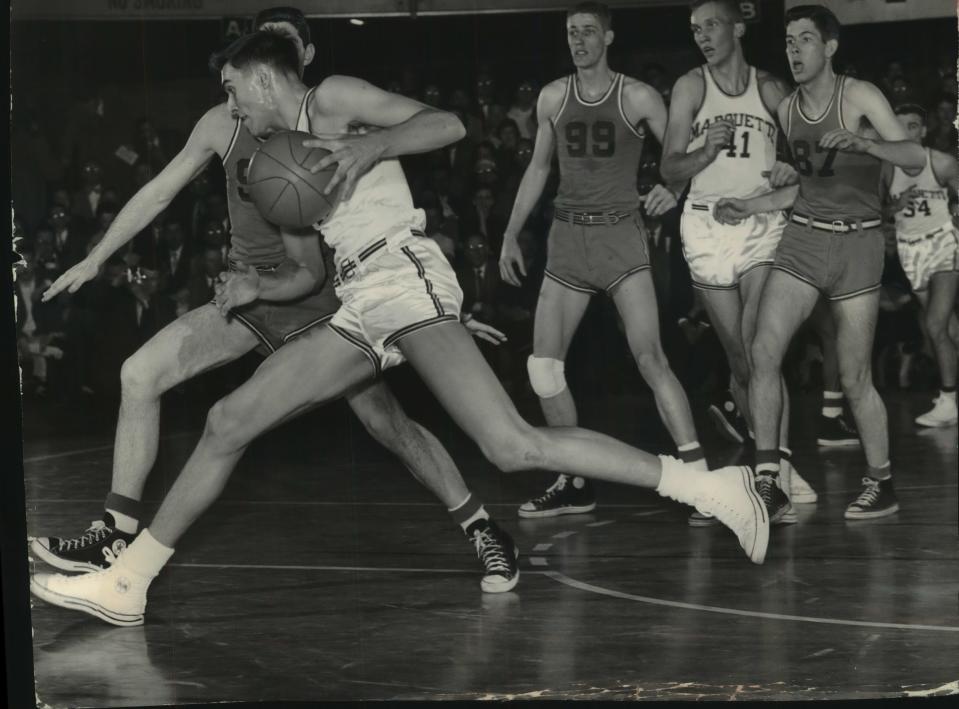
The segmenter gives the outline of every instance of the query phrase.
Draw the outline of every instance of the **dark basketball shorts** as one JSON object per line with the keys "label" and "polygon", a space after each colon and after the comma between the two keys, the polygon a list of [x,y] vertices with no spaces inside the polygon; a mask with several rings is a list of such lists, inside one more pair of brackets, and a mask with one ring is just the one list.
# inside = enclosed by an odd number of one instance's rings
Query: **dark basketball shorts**
{"label": "dark basketball shorts", "polygon": [[880,287],[884,261],[884,238],[881,229],[877,228],[841,233],[833,233],[809,228],[791,221],[784,229],[777,252],[773,268],[787,273],[815,287],[829,300],[847,299],[876,290]]}
{"label": "dark basketball shorts", "polygon": [[545,276],[568,288],[589,294],[593,294],[603,291],[609,292],[630,275],[650,268],[646,231],[638,210],[625,217],[615,224],[580,225],[554,219],[548,236],[548,251]]}
{"label": "dark basketball shorts", "polygon": [[[231,311],[231,315],[244,325],[259,339],[261,344],[256,350],[262,354],[268,355],[274,352],[287,342],[316,326],[323,324],[330,320],[341,305],[334,291],[334,268],[331,251],[325,259],[327,278],[319,290],[295,300],[283,302],[256,301]],[[272,271],[276,267],[258,267],[258,271]]]}

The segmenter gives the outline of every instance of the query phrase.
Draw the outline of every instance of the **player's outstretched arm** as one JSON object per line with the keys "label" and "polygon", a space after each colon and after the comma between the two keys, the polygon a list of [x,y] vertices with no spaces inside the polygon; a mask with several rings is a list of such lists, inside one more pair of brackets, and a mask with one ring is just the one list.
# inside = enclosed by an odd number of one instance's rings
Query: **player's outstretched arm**
{"label": "player's outstretched arm", "polygon": [[330,150],[333,152],[310,169],[314,174],[334,163],[338,164],[337,171],[325,190],[328,195],[342,180],[345,199],[350,196],[354,182],[380,160],[410,154],[427,152],[444,147],[463,138],[467,132],[457,116],[450,112],[436,109],[404,96],[387,92],[361,79],[335,75],[327,78],[314,92],[309,110],[313,113],[343,117],[346,122],[379,127],[383,129],[360,135],[347,135],[334,139],[317,138],[304,141],[304,146]]}
{"label": "player's outstretched arm", "polygon": [[297,231],[283,231],[282,236],[288,257],[274,270],[261,273],[254,268],[238,263],[234,270],[221,274],[220,281],[215,287],[215,302],[222,315],[227,316],[231,309],[259,300],[274,301],[286,301],[296,299],[309,293],[325,280],[326,273],[319,242],[320,236],[313,228]]}
{"label": "player's outstretched arm", "polygon": [[228,116],[223,106],[217,106],[206,113],[196,125],[184,147],[158,175],[140,189],[119,212],[102,240],[84,259],[61,275],[42,296],[45,302],[65,290],[72,293],[85,283],[95,277],[100,267],[109,257],[151,223],[170,203],[175,196],[201,172],[214,154],[215,137],[223,131]]}
{"label": "player's outstretched arm", "polygon": [[877,87],[868,82],[848,78],[845,94],[854,109],[868,120],[878,134],[880,139],[867,138],[845,129],[836,129],[825,134],[820,141],[820,146],[825,149],[836,149],[844,151],[865,153],[905,169],[917,169],[925,166],[925,150],[919,143],[908,140],[904,129],[897,119],[887,100]]}
{"label": "player's outstretched arm", "polygon": [[537,102],[537,115],[538,125],[532,158],[522,177],[504,234],[499,263],[501,276],[505,283],[515,286],[520,286],[520,275],[526,276],[525,266],[517,238],[532,210],[541,196],[550,173],[554,144],[552,121],[559,109],[562,102],[564,90],[563,82],[558,80],[552,82],[543,88]]}
{"label": "player's outstretched arm", "polygon": [[693,121],[703,99],[704,91],[704,80],[696,69],[682,76],[676,82],[672,92],[665,135],[662,139],[663,155],[660,170],[663,179],[670,185],[683,184],[713,162],[723,146],[728,144],[734,131],[733,125],[725,121],[714,121],[706,130],[706,143],[699,148],[687,153]]}

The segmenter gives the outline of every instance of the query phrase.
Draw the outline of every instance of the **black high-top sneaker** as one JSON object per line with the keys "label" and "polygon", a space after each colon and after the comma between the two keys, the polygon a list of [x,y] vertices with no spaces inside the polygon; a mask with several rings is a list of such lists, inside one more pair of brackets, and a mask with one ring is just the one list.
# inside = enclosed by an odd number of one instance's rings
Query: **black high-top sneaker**
{"label": "black high-top sneaker", "polygon": [[786,495],[780,487],[778,476],[758,472],[755,476],[755,488],[767,508],[770,524],[790,524],[797,522],[797,515]]}
{"label": "black high-top sneaker", "polygon": [[471,524],[465,531],[467,538],[473,542],[478,557],[485,567],[485,573],[481,581],[481,589],[488,593],[500,593],[509,591],[516,586],[520,574],[517,562],[519,552],[510,535],[503,530],[491,519],[479,519]]}
{"label": "black high-top sneaker", "polygon": [[720,433],[729,440],[736,443],[743,443],[748,437],[748,427],[731,394],[728,390],[721,398],[709,406],[708,412]]}
{"label": "black high-top sneaker", "polygon": [[885,480],[879,480],[865,475],[861,480],[864,487],[858,498],[847,506],[844,517],[851,520],[875,519],[896,513],[900,509],[893,487],[892,477]]}
{"label": "black high-top sneaker", "polygon": [[29,549],[39,559],[56,568],[67,571],[88,572],[108,568],[116,557],[132,542],[136,535],[126,533],[116,529],[113,517],[110,513],[104,513],[103,519],[92,522],[91,526],[81,535],[71,539],[55,537],[38,537],[31,539]]}
{"label": "black high-top sneaker", "polygon": [[837,447],[860,446],[860,439],[858,433],[846,420],[843,413],[838,416],[832,417],[820,416],[817,444],[826,447]]}
{"label": "black high-top sneaker", "polygon": [[542,518],[568,514],[579,514],[591,512],[596,506],[595,497],[591,483],[584,479],[582,488],[577,488],[572,477],[561,474],[554,484],[549,487],[543,495],[526,502],[519,508],[518,515],[523,518]]}

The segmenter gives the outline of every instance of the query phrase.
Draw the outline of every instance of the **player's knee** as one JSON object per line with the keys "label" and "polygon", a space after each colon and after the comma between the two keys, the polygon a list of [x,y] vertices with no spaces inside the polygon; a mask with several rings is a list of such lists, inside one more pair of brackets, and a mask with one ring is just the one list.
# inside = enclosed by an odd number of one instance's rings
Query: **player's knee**
{"label": "player's knee", "polygon": [[657,347],[653,349],[647,349],[633,353],[638,368],[641,374],[646,380],[655,379],[663,375],[669,368],[665,355],[661,347]]}
{"label": "player's knee", "polygon": [[409,434],[410,421],[399,407],[388,407],[380,409],[364,409],[359,416],[361,422],[366,430],[373,439],[391,450]]}
{"label": "player's knee", "polygon": [[156,368],[151,366],[147,358],[135,354],[126,359],[121,367],[120,376],[122,391],[125,396],[132,396],[138,398],[150,398],[161,395]]}
{"label": "player's knee", "polygon": [[564,369],[565,365],[563,361],[546,357],[538,357],[531,355],[526,362],[532,390],[541,398],[551,398],[561,393],[567,386]]}
{"label": "player's knee", "polygon": [[840,373],[841,385],[844,392],[847,398],[853,400],[861,398],[872,387],[871,370],[867,363],[863,362],[850,366],[844,367]]}
{"label": "player's knee", "polygon": [[544,458],[543,451],[543,444],[537,430],[525,424],[524,425],[480,444],[481,450],[490,462],[504,473],[510,473],[543,467]]}
{"label": "player's knee", "polygon": [[228,400],[224,399],[215,403],[208,412],[203,436],[205,444],[220,450],[229,451],[241,448],[245,443],[240,436],[242,417],[236,409],[232,406]]}
{"label": "player's knee", "polygon": [[759,334],[754,339],[750,349],[751,356],[750,358],[754,372],[764,374],[768,374],[777,371],[781,363],[780,350],[777,342],[771,337]]}
{"label": "player's knee", "polygon": [[924,315],[924,320],[930,339],[934,341],[938,341],[948,336],[947,324],[948,324],[947,318],[928,311]]}

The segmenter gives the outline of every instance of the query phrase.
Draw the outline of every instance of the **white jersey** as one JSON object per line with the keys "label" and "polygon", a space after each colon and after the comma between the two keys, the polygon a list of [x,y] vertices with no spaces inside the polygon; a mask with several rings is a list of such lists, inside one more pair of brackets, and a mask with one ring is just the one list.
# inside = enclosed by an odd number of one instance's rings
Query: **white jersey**
{"label": "white jersey", "polygon": [[924,235],[946,224],[951,223],[947,188],[939,183],[932,168],[930,150],[926,147],[926,163],[921,172],[915,176],[907,175],[900,167],[894,167],[892,182],[890,188],[890,196],[896,200],[913,186],[917,188],[912,198],[906,206],[895,214],[897,235],[901,237],[911,237]]}
{"label": "white jersey", "polygon": [[[336,258],[338,262],[354,254],[378,239],[414,229],[422,230],[425,226],[425,212],[415,208],[406,177],[398,158],[382,160],[356,181],[352,196],[347,200],[339,201],[331,212],[317,227],[322,233],[327,245],[336,251]],[[305,96],[299,113],[296,130],[312,133],[307,108],[315,86]],[[355,132],[366,132],[362,128]]]}
{"label": "white jersey", "polygon": [[694,202],[711,202],[724,197],[747,198],[771,191],[771,187],[763,172],[771,170],[776,158],[777,123],[761,99],[755,67],[749,67],[748,85],[742,94],[734,95],[726,94],[714,80],[708,66],[704,65],[702,69],[705,84],[703,101],[691,125],[691,137],[687,153],[701,148],[705,144],[706,131],[711,123],[721,119],[733,123],[736,127],[731,144],[719,152],[715,160],[692,178],[688,200]]}

